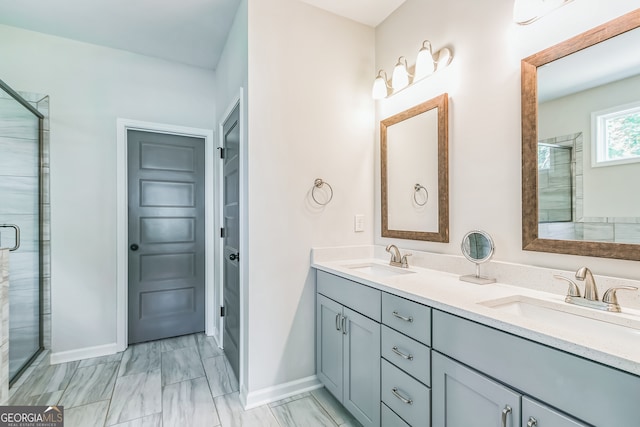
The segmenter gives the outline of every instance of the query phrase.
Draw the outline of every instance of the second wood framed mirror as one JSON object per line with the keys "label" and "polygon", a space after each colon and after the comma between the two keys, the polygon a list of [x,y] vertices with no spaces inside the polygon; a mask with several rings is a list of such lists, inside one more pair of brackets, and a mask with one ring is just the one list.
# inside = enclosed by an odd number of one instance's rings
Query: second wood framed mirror
{"label": "second wood framed mirror", "polygon": [[636,10],[522,60],[522,229],[523,249],[537,251],[632,260],[640,260],[640,200],[637,196],[637,183],[640,178],[640,58],[636,53],[640,40],[640,8]]}

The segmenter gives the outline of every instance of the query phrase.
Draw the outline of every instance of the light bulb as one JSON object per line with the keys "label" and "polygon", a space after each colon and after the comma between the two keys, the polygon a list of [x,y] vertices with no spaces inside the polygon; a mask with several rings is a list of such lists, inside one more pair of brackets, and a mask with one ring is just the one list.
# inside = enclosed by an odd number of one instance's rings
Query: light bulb
{"label": "light bulb", "polygon": [[431,48],[431,45],[429,41],[424,41],[422,47],[419,51],[416,60],[414,81],[421,79],[430,75],[435,71],[435,64]]}
{"label": "light bulb", "polygon": [[403,64],[402,59],[405,57],[400,57],[394,69],[392,76],[392,85],[394,92],[396,92],[408,86],[409,84],[409,75],[407,70],[406,59]]}
{"label": "light bulb", "polygon": [[374,82],[372,89],[372,98],[376,100],[385,98],[388,94],[388,88],[389,86],[387,80],[387,75],[385,71],[381,69],[378,73]]}
{"label": "light bulb", "polygon": [[452,55],[451,50],[445,47],[441,49],[438,53],[437,62],[436,60],[437,66],[437,70],[440,70],[444,68],[450,64],[452,60]]}
{"label": "light bulb", "polygon": [[384,99],[387,95],[387,84],[383,76],[378,76],[374,81],[372,92],[372,98],[377,100],[378,99]]}

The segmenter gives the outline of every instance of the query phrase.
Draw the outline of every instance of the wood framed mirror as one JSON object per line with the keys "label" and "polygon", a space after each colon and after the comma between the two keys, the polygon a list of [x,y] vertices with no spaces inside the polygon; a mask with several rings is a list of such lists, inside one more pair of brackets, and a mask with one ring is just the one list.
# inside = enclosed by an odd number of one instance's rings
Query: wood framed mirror
{"label": "wood framed mirror", "polygon": [[640,9],[636,10],[522,60],[522,237],[524,250],[632,260],[640,260],[640,200],[636,185],[640,180],[640,126],[620,127],[625,120],[640,124],[640,56],[636,53],[640,40]]}
{"label": "wood framed mirror", "polygon": [[438,242],[449,242],[448,160],[448,95],[446,93],[381,121],[380,126],[381,170],[381,199],[382,237],[387,237]]}

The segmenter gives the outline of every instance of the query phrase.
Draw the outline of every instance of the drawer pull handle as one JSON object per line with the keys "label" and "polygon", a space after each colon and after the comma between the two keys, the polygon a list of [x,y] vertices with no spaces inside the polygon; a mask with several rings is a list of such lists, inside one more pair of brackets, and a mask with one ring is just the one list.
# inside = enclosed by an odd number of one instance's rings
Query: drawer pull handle
{"label": "drawer pull handle", "polygon": [[506,405],[502,411],[502,415],[501,420],[502,424],[500,425],[503,427],[507,427],[507,418],[508,414],[512,412],[512,408],[508,405]]}
{"label": "drawer pull handle", "polygon": [[529,419],[527,423],[527,427],[536,427],[538,424],[536,419],[532,417],[529,417]]}
{"label": "drawer pull handle", "polygon": [[401,315],[396,311],[394,311],[392,312],[393,316],[394,316],[404,321],[412,323],[413,321],[413,317],[409,316],[410,317],[406,317]]}
{"label": "drawer pull handle", "polygon": [[413,404],[413,400],[412,399],[408,399],[404,397],[398,392],[398,388],[397,387],[393,387],[392,390],[391,390],[395,397],[402,401],[403,403],[411,405]]}
{"label": "drawer pull handle", "polygon": [[414,357],[411,354],[407,355],[403,353],[400,351],[399,350],[397,346],[393,346],[395,347],[392,347],[392,351],[398,355],[404,358],[404,359],[412,361]]}
{"label": "drawer pull handle", "polygon": [[336,330],[339,331],[341,330],[340,321],[341,316],[340,314],[336,314],[335,322]]}

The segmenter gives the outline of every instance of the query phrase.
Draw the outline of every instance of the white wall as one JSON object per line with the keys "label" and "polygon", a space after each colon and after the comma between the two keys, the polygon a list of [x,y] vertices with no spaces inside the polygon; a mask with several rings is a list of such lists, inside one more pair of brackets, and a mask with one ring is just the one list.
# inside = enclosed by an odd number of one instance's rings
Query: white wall
{"label": "white wall", "polygon": [[[316,374],[314,346],[315,277],[310,267],[310,249],[315,246],[371,244],[373,237],[373,172],[374,143],[373,102],[370,96],[374,67],[374,32],[372,28],[333,15],[296,0],[249,0],[249,125],[248,192],[249,273],[248,332],[251,340],[248,352],[248,387],[251,392]],[[311,202],[310,191],[316,178],[323,178],[333,187],[334,198],[326,207],[320,208]],[[357,233],[353,231],[354,214],[365,214],[366,232]]]}
{"label": "white wall", "polygon": [[214,72],[115,50],[0,25],[0,77],[17,90],[49,94],[51,102],[51,170],[52,300],[52,349],[54,353],[116,343],[116,117],[138,120],[212,129],[215,117]]}
{"label": "white wall", "polygon": [[[638,2],[631,0],[584,0],[572,2],[530,26],[517,26],[512,21],[512,0],[461,0],[434,3],[421,0],[408,0],[376,29],[376,65],[390,73],[399,55],[406,55],[412,63],[422,41],[429,38],[436,50],[444,46],[451,47],[455,58],[448,68],[409,89],[377,103],[377,121],[445,92],[449,92],[450,218],[450,244],[384,239],[380,237],[380,217],[376,215],[375,242],[379,244],[396,243],[404,247],[441,253],[460,254],[459,243],[466,232],[475,229],[484,229],[492,235],[497,246],[495,258],[500,260],[572,270],[586,264],[599,274],[612,275],[640,279],[640,271],[636,262],[521,251],[521,184],[520,59],[619,16],[638,7]],[[379,206],[379,166],[376,166],[376,214]]]}
{"label": "white wall", "polygon": [[640,99],[640,76],[635,76],[540,104],[539,109],[539,140],[581,132],[584,137],[583,164],[584,178],[584,217],[640,217],[640,197],[629,197],[629,191],[635,192],[636,184],[640,175],[640,163],[631,163],[600,167],[592,167],[592,132],[591,113],[635,102]]}

